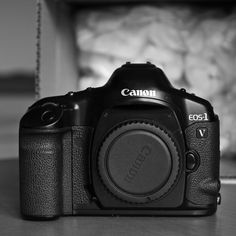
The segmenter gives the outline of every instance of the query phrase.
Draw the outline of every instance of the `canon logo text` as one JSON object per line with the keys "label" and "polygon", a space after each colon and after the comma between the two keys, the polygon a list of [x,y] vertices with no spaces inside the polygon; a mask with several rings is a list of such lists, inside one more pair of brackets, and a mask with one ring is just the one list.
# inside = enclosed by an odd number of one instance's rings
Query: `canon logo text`
{"label": "canon logo text", "polygon": [[121,91],[121,95],[126,97],[127,96],[145,97],[155,97],[156,95],[156,91],[154,90],[135,90],[133,89],[131,90],[127,88],[126,88]]}

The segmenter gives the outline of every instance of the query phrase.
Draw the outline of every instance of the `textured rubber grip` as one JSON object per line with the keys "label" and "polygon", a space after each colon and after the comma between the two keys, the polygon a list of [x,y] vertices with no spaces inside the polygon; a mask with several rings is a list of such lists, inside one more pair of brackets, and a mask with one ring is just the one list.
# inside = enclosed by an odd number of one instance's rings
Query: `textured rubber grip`
{"label": "textured rubber grip", "polygon": [[[202,205],[212,204],[216,203],[217,195],[220,189],[219,172],[220,153],[219,146],[219,121],[214,122],[206,122],[196,123],[190,126],[186,130],[186,139],[187,145],[189,150],[196,150],[200,157],[200,165],[196,171],[188,175],[187,180],[186,198],[190,201],[195,204]],[[206,129],[207,135],[205,138],[197,137],[197,130],[202,129],[202,128]]]}
{"label": "textured rubber grip", "polygon": [[57,216],[61,214],[61,204],[62,200],[61,187],[61,181],[62,155],[61,132],[53,133],[31,132],[21,128],[20,133],[19,153],[20,163],[20,193],[21,213],[27,217],[33,217],[48,218]]}
{"label": "textured rubber grip", "polygon": [[50,130],[46,131],[30,129],[20,129],[19,155],[20,161],[20,202],[22,215],[26,217],[41,218],[52,218],[61,215],[71,215],[90,203],[90,197],[87,188],[89,181],[89,152],[93,129],[89,127],[76,126],[66,129]]}
{"label": "textured rubber grip", "polygon": [[80,209],[82,209],[87,205],[90,203],[90,198],[89,193],[86,188],[88,187],[89,183],[89,156],[90,148],[92,137],[93,129],[89,127],[77,126],[76,127],[72,127],[72,145],[73,155],[72,159],[73,187],[73,209],[74,215]]}

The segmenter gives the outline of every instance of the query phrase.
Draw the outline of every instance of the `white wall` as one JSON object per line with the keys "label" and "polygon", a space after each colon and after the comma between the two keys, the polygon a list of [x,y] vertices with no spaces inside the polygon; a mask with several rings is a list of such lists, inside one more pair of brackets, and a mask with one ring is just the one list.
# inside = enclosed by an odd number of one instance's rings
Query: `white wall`
{"label": "white wall", "polygon": [[0,74],[3,72],[7,72],[11,70],[33,70],[35,66],[35,32],[36,0],[0,0]]}

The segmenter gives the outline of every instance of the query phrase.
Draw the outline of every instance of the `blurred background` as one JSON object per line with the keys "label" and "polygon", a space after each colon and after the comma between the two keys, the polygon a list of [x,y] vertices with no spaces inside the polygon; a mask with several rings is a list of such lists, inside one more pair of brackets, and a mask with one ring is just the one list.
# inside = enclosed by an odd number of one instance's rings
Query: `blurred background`
{"label": "blurred background", "polygon": [[211,101],[221,120],[221,135],[220,140],[222,157],[232,157],[236,155],[236,129],[233,129],[236,115],[236,7],[210,5],[176,4],[149,5],[118,6],[107,8],[79,10],[75,16],[75,24],[77,45],[79,49],[78,58],[78,65],[80,69],[79,88],[84,89],[89,86],[99,86],[104,85],[114,69],[126,61],[139,62],[150,61],[162,68],[173,85],[178,88],[184,87],[190,92]]}
{"label": "blurred background", "polygon": [[36,33],[35,24],[36,13],[34,0],[23,0],[19,1],[15,0],[1,0],[0,3],[0,112],[0,159],[12,158],[16,158],[18,154],[18,124],[20,118],[27,108],[33,102],[34,96],[34,80],[35,56],[35,37]]}
{"label": "blurred background", "polygon": [[[221,176],[236,176],[236,131],[234,123],[236,115],[236,8],[231,4],[226,4],[222,1],[209,1],[210,4],[201,4],[197,1],[186,1],[180,4],[165,3],[159,4],[138,4],[133,1],[129,4],[104,4],[97,6],[98,1],[76,1],[72,2],[83,3],[74,5],[71,15],[73,19],[74,39],[76,43],[78,73],[78,86],[73,90],[80,90],[90,86],[95,87],[104,85],[115,68],[127,61],[138,62],[151,61],[164,70],[174,86],[178,88],[186,87],[189,92],[193,92],[211,101],[216,111],[220,116],[221,124],[221,151],[222,155]],[[36,57],[35,49],[36,39],[36,5],[34,0],[1,0],[0,5],[0,104],[1,111],[0,120],[0,159],[16,158],[18,154],[18,129],[19,119],[34,99],[34,72]],[[105,1],[113,3],[118,1]]]}

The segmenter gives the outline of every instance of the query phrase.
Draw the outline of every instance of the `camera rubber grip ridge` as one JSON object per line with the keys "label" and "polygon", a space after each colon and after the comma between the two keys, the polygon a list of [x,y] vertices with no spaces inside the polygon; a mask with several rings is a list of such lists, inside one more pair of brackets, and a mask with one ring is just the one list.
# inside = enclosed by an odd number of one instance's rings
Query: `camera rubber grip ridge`
{"label": "camera rubber grip ridge", "polygon": [[[200,160],[200,164],[197,170],[192,173],[188,174],[187,181],[186,198],[191,202],[198,205],[216,204],[217,195],[220,189],[219,172],[220,153],[219,146],[219,120],[214,122],[206,122],[196,123],[190,126],[186,130],[186,138],[187,146],[189,150],[195,150],[199,154]],[[197,138],[196,133],[198,128],[206,128],[209,135],[205,138]]]}
{"label": "camera rubber grip ridge", "polygon": [[72,129],[72,153],[73,157],[72,158],[72,170],[73,184],[72,182],[73,190],[73,213],[76,214],[77,210],[82,208],[90,203],[90,198],[89,193],[86,188],[89,184],[89,155],[92,137],[93,130],[91,127],[81,126],[73,126]]}
{"label": "camera rubber grip ridge", "polygon": [[20,131],[20,143],[19,147],[20,169],[20,194],[21,212],[23,216],[41,218],[50,218],[58,216],[61,214],[61,183],[60,169],[62,166],[62,156],[61,134],[57,132],[57,133],[28,132],[23,129]]}

